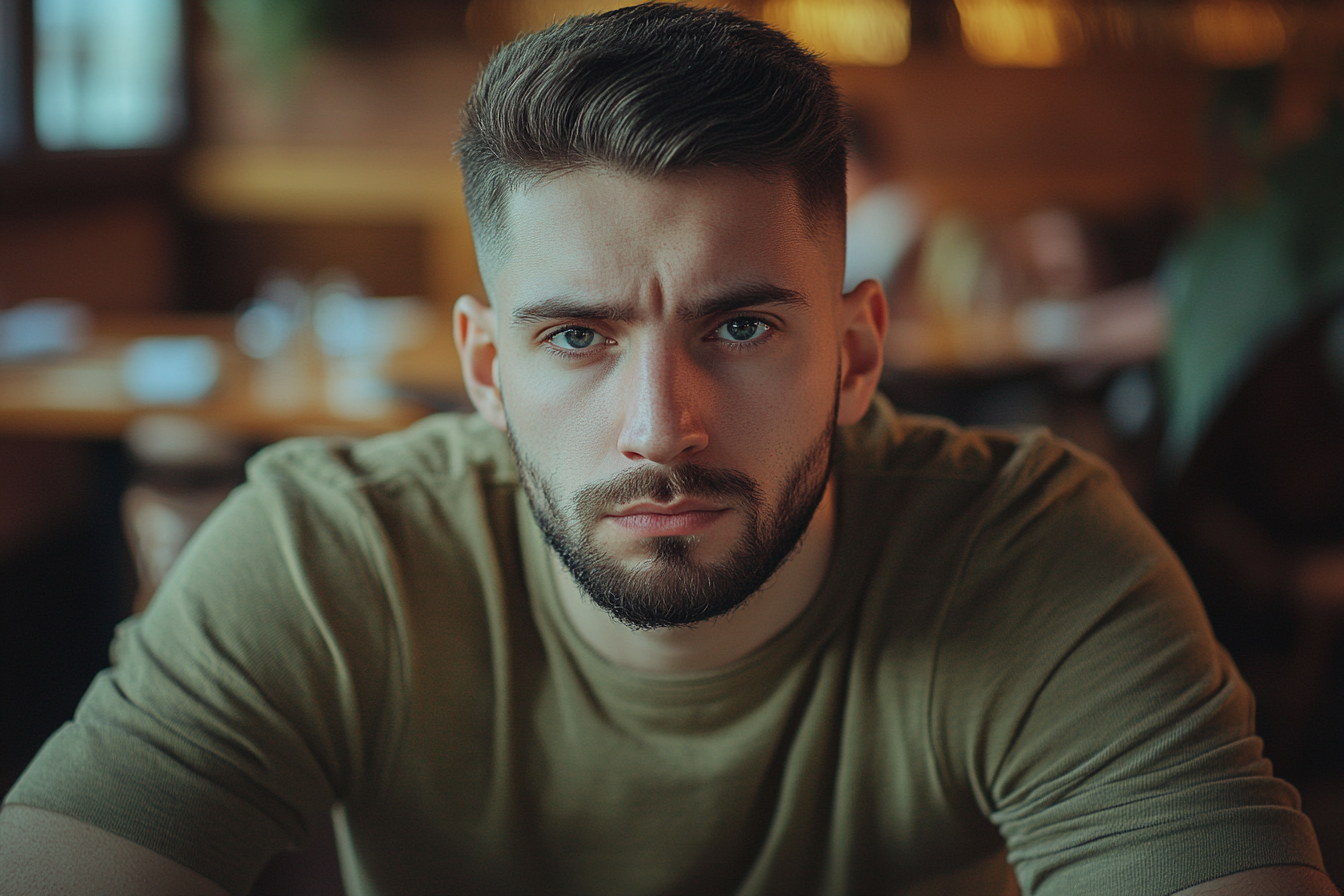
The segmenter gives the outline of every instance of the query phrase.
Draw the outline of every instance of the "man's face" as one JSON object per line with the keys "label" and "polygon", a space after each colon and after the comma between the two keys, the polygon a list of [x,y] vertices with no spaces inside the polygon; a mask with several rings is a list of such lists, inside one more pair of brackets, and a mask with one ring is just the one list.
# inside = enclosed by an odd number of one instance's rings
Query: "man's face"
{"label": "man's face", "polygon": [[721,169],[649,179],[583,169],[547,180],[514,196],[508,209],[509,249],[490,271],[497,357],[496,380],[524,485],[546,538],[582,588],[615,617],[636,628],[691,624],[729,611],[759,589],[797,544],[828,484],[841,364],[840,267],[844,249],[839,235],[810,235],[792,187]]}

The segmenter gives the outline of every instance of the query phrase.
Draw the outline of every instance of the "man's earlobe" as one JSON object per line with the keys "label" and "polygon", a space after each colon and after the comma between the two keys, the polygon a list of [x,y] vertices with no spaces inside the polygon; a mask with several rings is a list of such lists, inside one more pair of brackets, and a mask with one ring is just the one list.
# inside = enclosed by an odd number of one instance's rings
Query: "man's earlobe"
{"label": "man's earlobe", "polygon": [[844,425],[855,423],[863,416],[879,383],[883,367],[883,346],[888,324],[888,307],[882,286],[875,280],[864,281],[842,297],[841,376],[837,424]]}
{"label": "man's earlobe", "polygon": [[453,333],[462,367],[464,383],[469,398],[485,419],[501,431],[507,428],[498,381],[498,352],[496,340],[496,323],[493,311],[487,304],[473,296],[464,295],[455,302],[453,314]]}

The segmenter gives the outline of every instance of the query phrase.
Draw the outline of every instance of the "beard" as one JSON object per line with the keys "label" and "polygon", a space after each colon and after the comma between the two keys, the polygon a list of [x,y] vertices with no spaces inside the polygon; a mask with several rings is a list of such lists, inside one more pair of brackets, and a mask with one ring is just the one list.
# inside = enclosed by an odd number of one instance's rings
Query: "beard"
{"label": "beard", "polygon": [[[764,497],[760,484],[743,472],[684,463],[671,466],[648,465],[631,469],[608,480],[582,487],[563,508],[553,486],[518,445],[510,425],[508,437],[532,511],[546,541],[584,592],[614,619],[635,630],[689,626],[731,612],[760,590],[798,546],[825,492],[833,465],[835,421],[833,412],[825,429],[788,471],[771,508],[763,509]],[[641,500],[665,503],[686,497],[715,500],[742,514],[745,530],[724,561],[699,563],[692,555],[702,539],[698,536],[663,536],[640,539],[649,556],[639,561],[621,562],[595,543],[594,529],[611,508]]]}

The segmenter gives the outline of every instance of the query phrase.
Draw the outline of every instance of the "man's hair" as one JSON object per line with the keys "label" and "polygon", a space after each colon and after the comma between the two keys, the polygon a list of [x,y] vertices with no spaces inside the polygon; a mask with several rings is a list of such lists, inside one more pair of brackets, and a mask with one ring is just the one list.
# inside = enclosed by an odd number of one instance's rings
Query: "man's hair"
{"label": "man's hair", "polygon": [[506,228],[505,208],[511,194],[552,174],[596,166],[645,177],[709,167],[736,167],[765,178],[786,177],[795,183],[803,210],[814,230],[844,219],[845,206],[846,131],[842,103],[827,66],[782,33],[730,11],[660,3],[649,3],[605,13],[572,18],[502,46],[485,66],[462,113],[462,136],[455,146],[463,174],[466,203],[475,238],[493,249]]}

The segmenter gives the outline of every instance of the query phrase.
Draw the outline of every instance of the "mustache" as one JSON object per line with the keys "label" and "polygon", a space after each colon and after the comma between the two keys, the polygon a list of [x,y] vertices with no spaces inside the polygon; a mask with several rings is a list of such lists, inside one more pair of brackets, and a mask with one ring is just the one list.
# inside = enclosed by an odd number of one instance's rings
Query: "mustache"
{"label": "mustache", "polygon": [[723,500],[730,503],[757,506],[762,498],[761,489],[754,479],[736,470],[712,468],[687,464],[664,469],[652,468],[637,468],[625,471],[606,481],[587,486],[577,491],[573,499],[574,506],[581,515],[595,519],[607,508],[646,499],[661,503],[668,503],[678,498],[693,497]]}

